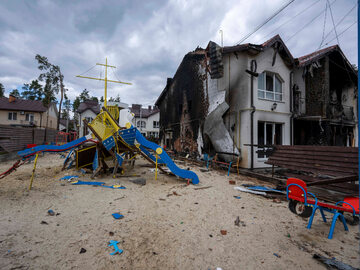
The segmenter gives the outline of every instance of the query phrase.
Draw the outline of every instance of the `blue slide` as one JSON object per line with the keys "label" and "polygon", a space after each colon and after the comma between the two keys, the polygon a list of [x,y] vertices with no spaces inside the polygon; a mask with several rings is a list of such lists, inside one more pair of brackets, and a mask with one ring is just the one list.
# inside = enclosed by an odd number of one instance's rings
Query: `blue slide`
{"label": "blue slide", "polygon": [[90,137],[85,136],[75,140],[63,145],[41,145],[26,149],[18,152],[17,154],[23,158],[26,158],[40,152],[62,152],[79,146],[87,141]]}
{"label": "blue slide", "polygon": [[175,165],[175,164],[165,151],[165,150],[156,144],[147,140],[140,132],[140,131],[136,129],[136,139],[138,143],[142,146],[152,150],[156,151],[156,149],[161,148],[162,152],[159,156],[162,162],[163,163],[167,165],[171,172],[180,177],[186,179],[191,179],[193,184],[197,184],[199,183],[199,179],[198,177],[194,172],[187,170],[182,169]]}

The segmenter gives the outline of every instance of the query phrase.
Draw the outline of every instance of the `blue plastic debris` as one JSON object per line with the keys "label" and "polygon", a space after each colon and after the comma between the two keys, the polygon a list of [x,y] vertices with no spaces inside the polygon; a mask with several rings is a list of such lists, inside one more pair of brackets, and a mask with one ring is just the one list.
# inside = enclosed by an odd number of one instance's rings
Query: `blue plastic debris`
{"label": "blue plastic debris", "polygon": [[76,178],[79,178],[79,176],[75,175],[67,175],[69,176],[65,176],[59,179],[60,180],[69,180],[69,181]]}
{"label": "blue plastic debris", "polygon": [[272,192],[284,193],[283,191],[270,188],[263,186],[250,186],[246,185],[247,189],[257,191]]}
{"label": "blue plastic debris", "polygon": [[109,243],[111,243],[107,246],[112,247],[110,246],[114,247],[115,251],[109,254],[111,255],[115,255],[117,253],[121,254],[122,252],[123,254],[123,250],[118,247],[117,244],[121,242],[119,242],[114,240],[110,240]]}
{"label": "blue plastic debris", "polygon": [[279,258],[282,257],[276,253],[273,253],[273,255]]}
{"label": "blue plastic debris", "polygon": [[118,213],[113,213],[112,215],[115,219],[119,219],[124,218],[124,216]]}
{"label": "blue plastic debris", "polygon": [[234,196],[234,198],[238,199],[242,199],[241,198],[240,196]]}
{"label": "blue plastic debris", "polygon": [[99,186],[107,188],[116,189],[126,189],[126,187],[119,185],[113,185],[109,186],[105,185],[105,182],[99,182],[83,181],[80,180],[73,182],[72,185],[84,185]]}
{"label": "blue plastic debris", "polygon": [[55,214],[56,213],[52,210],[50,209],[49,208],[48,213],[50,216],[54,216]]}

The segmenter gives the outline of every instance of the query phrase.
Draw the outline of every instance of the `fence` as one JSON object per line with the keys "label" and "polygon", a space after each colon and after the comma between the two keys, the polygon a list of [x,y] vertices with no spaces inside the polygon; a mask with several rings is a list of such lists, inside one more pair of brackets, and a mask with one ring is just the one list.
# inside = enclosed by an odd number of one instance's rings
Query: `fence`
{"label": "fence", "polygon": [[49,143],[55,143],[56,133],[57,135],[57,130],[51,129],[26,128],[20,127],[15,127],[3,125],[0,125],[0,152],[10,153],[15,151],[19,151],[25,149],[28,144],[37,144],[37,145]]}

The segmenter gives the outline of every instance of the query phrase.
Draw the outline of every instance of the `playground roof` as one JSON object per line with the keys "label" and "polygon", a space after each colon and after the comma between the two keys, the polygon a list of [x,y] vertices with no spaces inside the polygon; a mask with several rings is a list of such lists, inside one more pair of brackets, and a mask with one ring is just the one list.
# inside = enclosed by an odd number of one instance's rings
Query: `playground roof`
{"label": "playground roof", "polygon": [[43,105],[41,101],[33,100],[26,100],[17,98],[11,102],[9,102],[9,98],[5,97],[0,97],[0,110],[24,111],[33,112],[43,112],[47,111],[47,108]]}

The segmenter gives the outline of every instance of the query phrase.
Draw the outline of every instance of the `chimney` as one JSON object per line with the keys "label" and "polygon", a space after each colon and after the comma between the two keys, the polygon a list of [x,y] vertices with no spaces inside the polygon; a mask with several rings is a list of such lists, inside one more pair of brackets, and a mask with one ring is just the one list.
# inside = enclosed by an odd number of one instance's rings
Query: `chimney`
{"label": "chimney", "polygon": [[152,107],[150,104],[148,107],[149,112],[150,110],[151,112]]}
{"label": "chimney", "polygon": [[9,103],[12,103],[16,101],[16,97],[13,95],[9,95]]}

